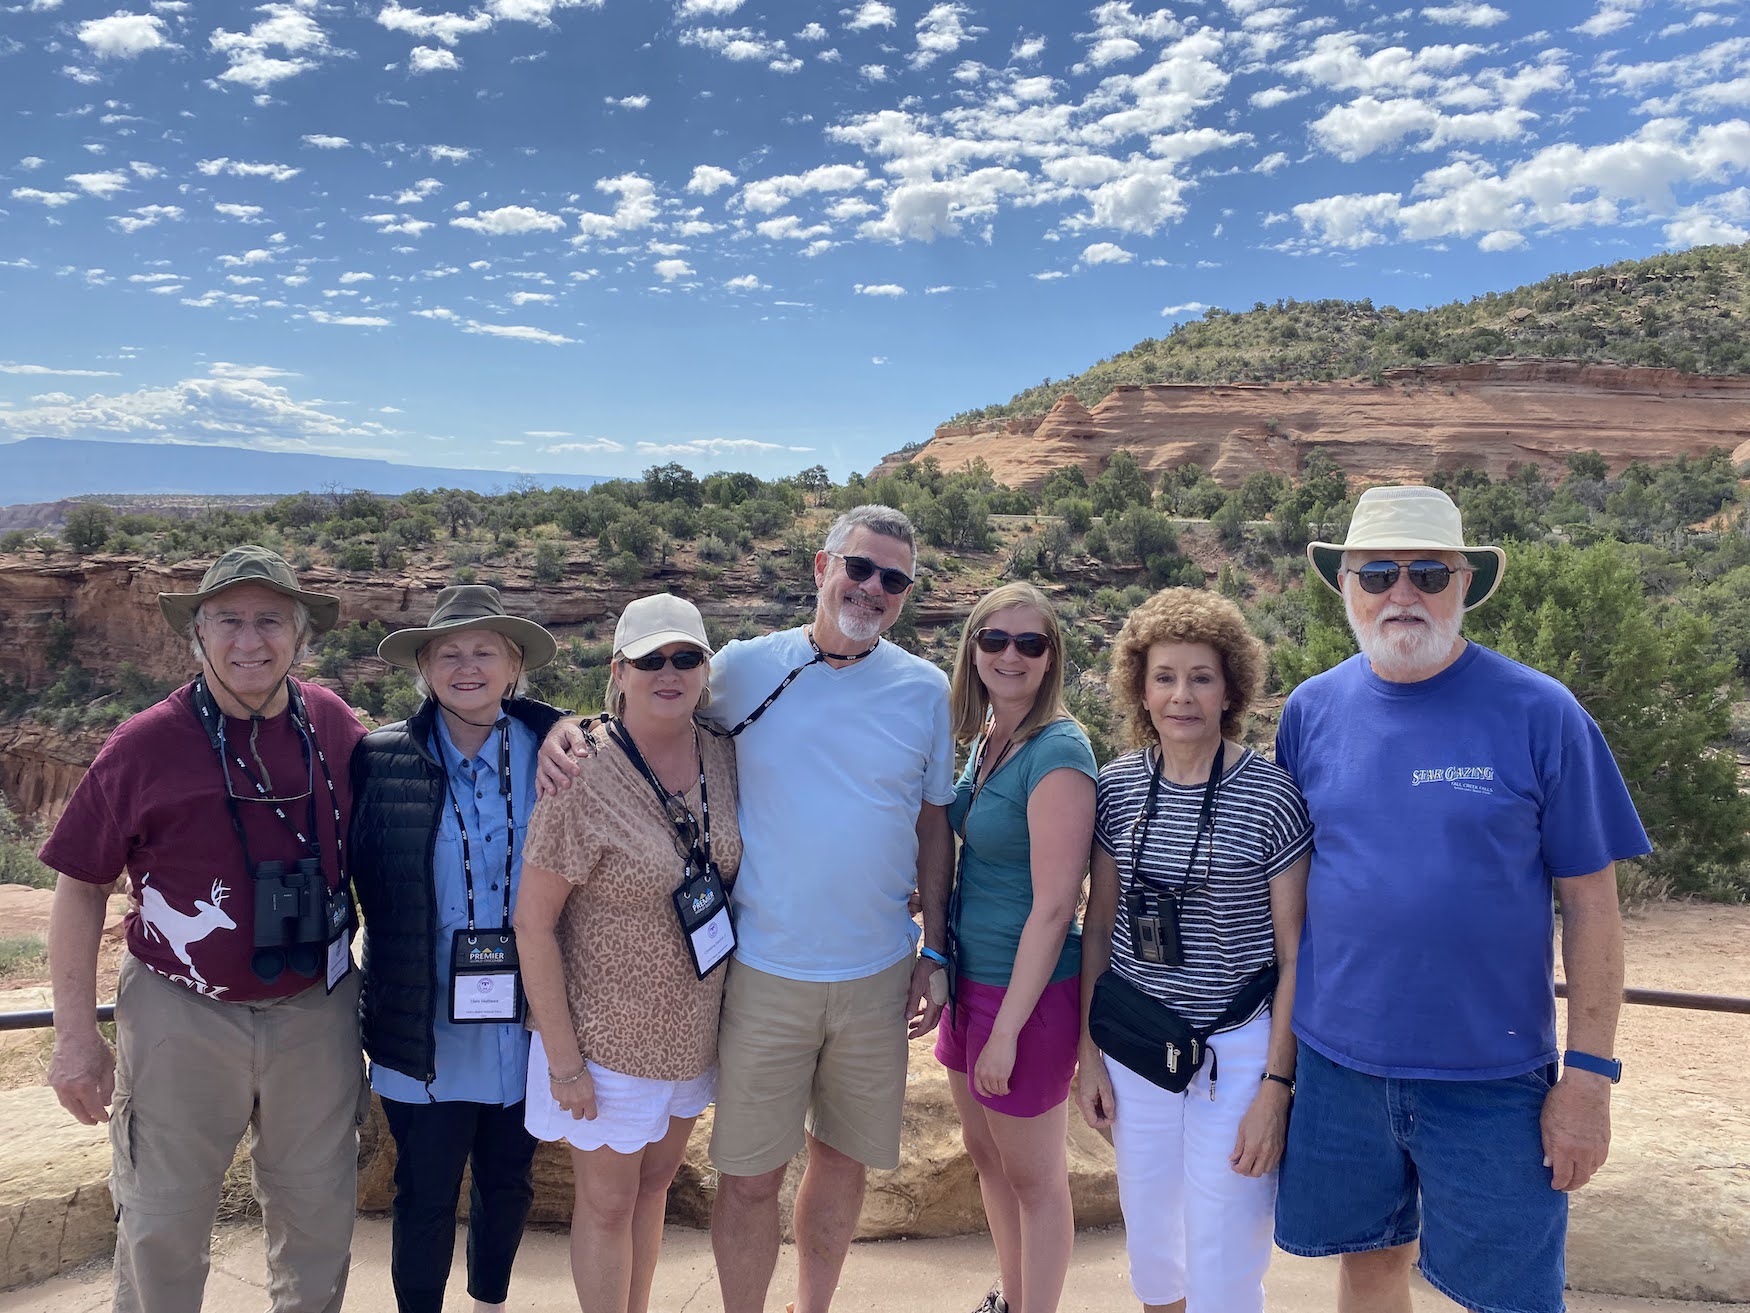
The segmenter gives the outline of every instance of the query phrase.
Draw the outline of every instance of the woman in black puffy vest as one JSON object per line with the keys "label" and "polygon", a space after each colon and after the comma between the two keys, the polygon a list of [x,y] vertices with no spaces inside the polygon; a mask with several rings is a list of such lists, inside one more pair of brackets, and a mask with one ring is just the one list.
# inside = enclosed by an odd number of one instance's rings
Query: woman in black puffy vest
{"label": "woman in black puffy vest", "polygon": [[391,1272],[400,1313],[439,1313],[451,1264],[461,1175],[472,1166],[467,1283],[478,1313],[502,1308],[532,1196],[531,1163],[536,1143],[522,1125],[529,1041],[511,919],[520,875],[523,836],[534,804],[537,746],[562,712],[521,696],[526,673],[553,660],[557,644],[539,624],[506,614],[497,589],[468,585],[443,589],[429,625],[392,633],[378,648],[384,662],[415,671],[425,700],[414,716],[371,733],[354,753],[351,865],[365,926],[361,1028],[372,1080],[397,1147]]}

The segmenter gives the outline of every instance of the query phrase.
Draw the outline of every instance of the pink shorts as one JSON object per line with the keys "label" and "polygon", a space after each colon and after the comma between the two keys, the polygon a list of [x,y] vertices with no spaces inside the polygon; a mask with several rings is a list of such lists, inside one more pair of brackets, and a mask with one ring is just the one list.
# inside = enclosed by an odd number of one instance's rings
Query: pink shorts
{"label": "pink shorts", "polygon": [[[1073,976],[1047,986],[1019,1035],[1008,1095],[986,1096],[971,1086],[972,1097],[981,1105],[1010,1116],[1026,1118],[1041,1115],[1067,1100],[1074,1074],[1080,1034],[1080,976]],[[985,1045],[1007,991],[1002,987],[961,980],[957,983],[952,1017],[944,1009],[935,1050],[936,1057],[946,1068],[970,1075]]]}

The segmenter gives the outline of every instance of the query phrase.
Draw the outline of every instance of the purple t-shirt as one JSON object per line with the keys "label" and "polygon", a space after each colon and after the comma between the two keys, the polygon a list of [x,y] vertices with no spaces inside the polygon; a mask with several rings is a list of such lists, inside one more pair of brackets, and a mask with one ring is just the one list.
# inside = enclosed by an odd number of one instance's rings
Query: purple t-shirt
{"label": "purple t-shirt", "polygon": [[1407,685],[1380,680],[1360,655],[1298,686],[1286,703],[1277,733],[1277,762],[1290,772],[1307,802],[1315,834],[1301,947],[1292,1027],[1301,1040],[1338,1064],[1383,1077],[1498,1080],[1555,1061],[1552,880],[1584,875],[1651,850],[1624,783],[1598,727],[1560,682],[1471,642],[1455,663],[1431,679]]}
{"label": "purple t-shirt", "polygon": [[[310,978],[286,971],[269,984],[252,972],[255,892],[225,802],[225,775],[192,705],[190,684],[116,727],[103,746],[39,855],[45,865],[79,880],[105,885],[127,871],[136,901],[125,922],[127,949],[142,965],[201,994],[228,1002],[258,1001],[291,995],[311,986]],[[333,776],[343,828],[350,814],[349,761],[365,731],[342,698],[321,686],[299,682],[314,736]],[[284,711],[262,724],[256,745],[277,790],[286,796],[302,792],[311,779],[297,732]],[[268,805],[248,800],[237,804],[253,861],[297,861],[305,851]],[[313,779],[323,871],[332,890],[340,880],[334,810],[319,763]],[[227,742],[247,760],[250,721],[228,719]],[[237,794],[250,793],[248,779],[232,764],[228,771]],[[284,808],[301,827],[308,820],[305,802]]]}

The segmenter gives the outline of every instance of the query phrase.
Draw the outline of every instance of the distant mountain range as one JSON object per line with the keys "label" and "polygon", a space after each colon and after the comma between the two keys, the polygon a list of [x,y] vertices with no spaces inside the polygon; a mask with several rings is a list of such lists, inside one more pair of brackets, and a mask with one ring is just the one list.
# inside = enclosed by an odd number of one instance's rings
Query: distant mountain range
{"label": "distant mountain range", "polygon": [[531,479],[542,486],[587,487],[602,481],[601,476],[501,471],[403,465],[380,460],[258,451],[224,446],[105,442],[35,437],[0,446],[0,505],[57,501],[70,497],[99,494],[243,496],[254,494],[278,495],[336,487],[388,494],[443,487],[487,493],[507,490],[519,479]]}

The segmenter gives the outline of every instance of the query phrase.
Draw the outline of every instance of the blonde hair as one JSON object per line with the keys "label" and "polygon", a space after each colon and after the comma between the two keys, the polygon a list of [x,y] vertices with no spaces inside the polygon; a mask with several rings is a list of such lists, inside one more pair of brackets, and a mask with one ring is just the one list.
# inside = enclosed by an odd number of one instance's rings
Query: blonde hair
{"label": "blonde hair", "polygon": [[434,644],[467,633],[483,632],[492,634],[500,640],[507,657],[517,662],[518,666],[517,678],[508,696],[521,698],[527,694],[529,682],[525,666],[526,654],[523,648],[501,631],[483,626],[457,628],[432,637],[414,653],[415,671],[413,683],[416,691],[422,698],[431,696],[431,689],[420,662],[426,650]]}
{"label": "blonde hair", "polygon": [[1245,715],[1261,686],[1267,656],[1263,644],[1252,634],[1240,609],[1227,598],[1198,588],[1176,587],[1160,590],[1130,613],[1115,643],[1108,681],[1110,700],[1123,719],[1122,736],[1130,747],[1147,747],[1158,743],[1157,731],[1142,705],[1148,651],[1156,643],[1201,643],[1210,646],[1220,658],[1227,704],[1219,726],[1224,737],[1237,738]]}
{"label": "blonde hair", "polygon": [[969,744],[982,730],[990,704],[987,690],[977,672],[974,656],[975,637],[992,614],[1021,605],[1039,613],[1040,631],[1048,640],[1051,660],[1031,707],[1010,739],[1018,746],[1054,720],[1073,719],[1063,702],[1063,643],[1057,616],[1048,598],[1032,584],[1016,582],[999,586],[976,603],[962,628],[949,691],[951,727],[956,742]]}

